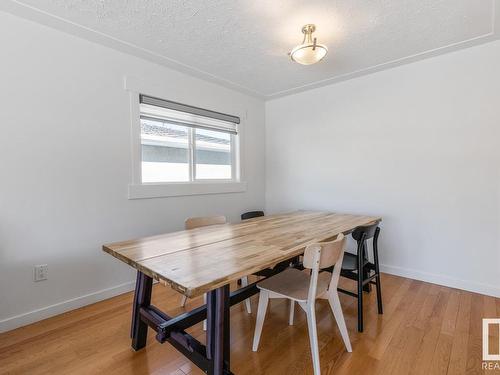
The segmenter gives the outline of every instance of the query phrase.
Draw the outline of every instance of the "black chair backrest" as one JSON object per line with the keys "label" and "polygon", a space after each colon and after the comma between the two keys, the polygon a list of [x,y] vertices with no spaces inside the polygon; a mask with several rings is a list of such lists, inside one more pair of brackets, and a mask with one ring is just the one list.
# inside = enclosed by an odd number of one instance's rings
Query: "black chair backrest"
{"label": "black chair backrest", "polygon": [[245,220],[253,218],[258,217],[264,216],[264,212],[262,211],[252,211],[244,213],[241,216],[241,220]]}
{"label": "black chair backrest", "polygon": [[373,224],[369,225],[360,226],[356,227],[354,231],[352,232],[352,236],[356,241],[360,241],[363,237],[364,234],[364,240],[366,240],[378,235],[379,230],[378,227],[378,222]]}

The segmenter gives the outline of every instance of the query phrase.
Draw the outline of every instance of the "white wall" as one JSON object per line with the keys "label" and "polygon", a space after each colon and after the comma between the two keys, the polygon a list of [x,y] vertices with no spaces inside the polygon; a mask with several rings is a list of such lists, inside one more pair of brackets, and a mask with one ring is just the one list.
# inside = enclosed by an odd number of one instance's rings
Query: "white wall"
{"label": "white wall", "polygon": [[500,296],[500,186],[500,41],[483,45],[272,101],[266,103],[266,133],[267,153],[266,205],[269,212],[297,208],[311,208],[380,215],[384,218],[381,237],[381,256],[385,271],[492,295]]}
{"label": "white wall", "polygon": [[[264,204],[264,103],[258,100],[25,20],[0,12],[0,128],[0,315],[0,331],[131,289],[135,275],[131,268],[101,251],[102,243],[181,229],[185,218],[194,215],[224,214],[234,221],[244,210],[262,208]],[[131,180],[130,121],[129,95],[123,88],[124,75],[166,87],[170,91],[169,99],[230,113],[248,113],[244,121],[243,168],[248,187],[244,193],[138,200],[127,200],[128,185]],[[49,265],[49,280],[33,283],[33,265],[44,263]]]}

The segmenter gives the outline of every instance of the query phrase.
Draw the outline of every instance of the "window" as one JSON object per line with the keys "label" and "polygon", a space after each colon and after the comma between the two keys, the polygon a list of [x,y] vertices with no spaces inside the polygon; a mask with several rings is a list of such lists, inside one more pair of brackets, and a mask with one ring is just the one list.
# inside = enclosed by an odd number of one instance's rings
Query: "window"
{"label": "window", "polygon": [[190,136],[190,128],[155,120],[141,119],[141,130],[142,178],[142,183],[161,182],[181,182],[190,180],[189,152]]}
{"label": "window", "polygon": [[237,137],[238,125],[240,121],[238,117],[202,109],[143,95],[140,95],[141,172],[142,183],[180,183],[216,180],[221,181],[238,181],[237,158]]}

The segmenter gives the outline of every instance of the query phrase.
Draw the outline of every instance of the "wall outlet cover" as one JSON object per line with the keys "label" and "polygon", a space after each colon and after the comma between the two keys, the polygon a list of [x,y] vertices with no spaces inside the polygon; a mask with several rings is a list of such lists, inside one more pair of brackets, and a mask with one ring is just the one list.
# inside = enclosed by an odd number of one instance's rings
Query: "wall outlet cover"
{"label": "wall outlet cover", "polygon": [[47,264],[44,264],[40,265],[35,265],[34,268],[34,280],[35,282],[40,281],[47,280],[48,276],[48,266]]}

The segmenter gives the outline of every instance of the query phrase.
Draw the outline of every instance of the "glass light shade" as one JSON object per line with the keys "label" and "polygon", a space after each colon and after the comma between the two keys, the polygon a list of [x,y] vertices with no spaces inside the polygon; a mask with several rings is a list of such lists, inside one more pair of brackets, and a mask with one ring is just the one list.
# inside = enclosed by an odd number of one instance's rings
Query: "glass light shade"
{"label": "glass light shade", "polygon": [[302,27],[302,32],[304,36],[302,43],[294,48],[290,53],[290,56],[292,60],[303,65],[310,65],[318,62],[324,58],[328,51],[326,45],[318,44],[316,38],[313,38],[312,35],[316,30],[316,26],[313,24],[307,24]]}
{"label": "glass light shade", "polygon": [[323,59],[326,55],[328,51],[327,47],[321,44],[302,44],[297,46],[291,51],[290,55],[292,60],[303,65],[310,65],[318,62]]}

